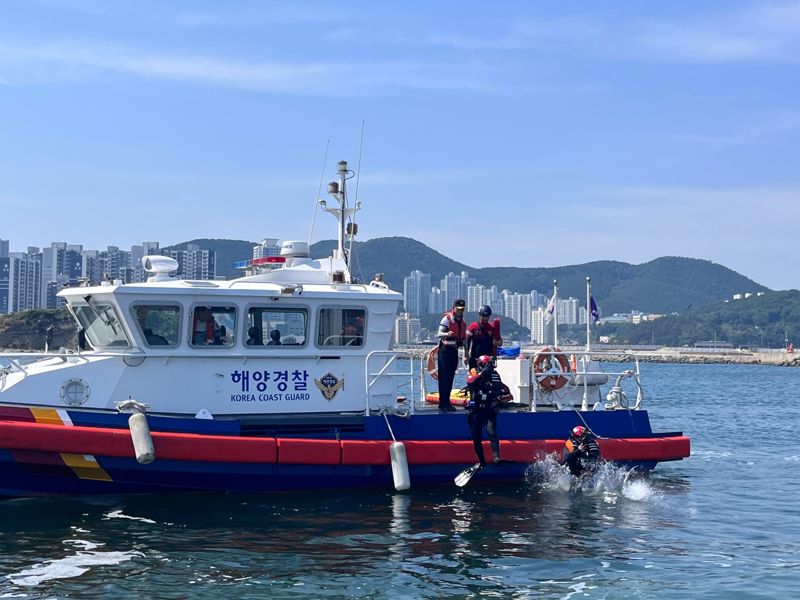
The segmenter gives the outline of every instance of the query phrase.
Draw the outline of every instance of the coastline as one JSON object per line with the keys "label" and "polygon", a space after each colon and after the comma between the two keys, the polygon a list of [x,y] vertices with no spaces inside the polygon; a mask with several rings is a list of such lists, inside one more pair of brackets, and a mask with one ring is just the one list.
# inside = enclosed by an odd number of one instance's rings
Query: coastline
{"label": "coastline", "polygon": [[[667,347],[654,350],[607,348],[600,346],[593,349],[600,353],[592,357],[602,362],[632,362],[637,359],[641,362],[691,364],[758,364],[791,367],[800,367],[800,353],[788,353],[783,349],[766,349],[759,351],[726,350],[710,351],[706,350],[702,351],[684,348],[671,348]],[[424,359],[434,345],[430,344],[425,346],[393,347],[394,350],[409,352],[414,359]],[[540,346],[523,346],[522,355],[533,356],[539,350]],[[566,346],[561,348],[565,354],[580,353],[584,351],[584,347]],[[27,353],[41,353],[41,350],[4,349],[0,347],[0,352]],[[59,350],[51,353],[60,354]]]}
{"label": "coastline", "polygon": [[[593,349],[601,353],[593,357],[603,362],[632,362],[637,359],[641,362],[691,364],[760,364],[776,366],[800,367],[800,353],[788,353],[783,349],[766,349],[758,351],[747,351],[726,349],[714,351],[664,347],[666,348],[641,350],[637,349],[609,348],[598,346]],[[409,351],[414,359],[424,359],[434,344],[424,346],[398,347],[393,349]],[[533,356],[541,346],[522,346],[522,355]],[[584,347],[566,346],[561,349],[567,354],[583,352]]]}

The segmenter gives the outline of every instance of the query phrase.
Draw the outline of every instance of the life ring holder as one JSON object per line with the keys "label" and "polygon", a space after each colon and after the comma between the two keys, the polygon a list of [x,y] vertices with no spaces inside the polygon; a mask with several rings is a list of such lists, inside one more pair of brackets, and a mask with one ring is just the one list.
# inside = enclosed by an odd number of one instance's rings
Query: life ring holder
{"label": "life ring holder", "polygon": [[[569,361],[566,355],[560,352],[557,347],[544,347],[538,351],[533,360],[533,368],[537,382],[540,388],[545,391],[553,391],[561,388],[568,383],[568,379],[562,373],[570,373],[570,368]],[[552,370],[544,371],[544,362],[553,357],[558,363],[562,374],[558,375],[548,373]]]}
{"label": "life ring holder", "polygon": [[437,345],[428,353],[427,358],[427,370],[429,374],[434,380],[438,381],[438,360],[439,346]]}

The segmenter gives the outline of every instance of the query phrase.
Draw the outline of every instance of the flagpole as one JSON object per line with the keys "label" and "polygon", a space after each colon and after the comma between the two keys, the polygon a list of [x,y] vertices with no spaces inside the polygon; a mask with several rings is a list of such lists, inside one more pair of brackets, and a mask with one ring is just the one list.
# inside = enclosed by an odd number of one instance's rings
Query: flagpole
{"label": "flagpole", "polygon": [[586,276],[586,352],[590,351],[591,343],[590,345],[591,335],[591,322],[592,318],[591,307],[591,282],[590,277]]}
{"label": "flagpole", "polygon": [[557,280],[553,280],[554,291],[553,295],[554,303],[553,315],[554,319],[554,352],[558,345],[558,310],[557,306],[558,302],[558,289]]}

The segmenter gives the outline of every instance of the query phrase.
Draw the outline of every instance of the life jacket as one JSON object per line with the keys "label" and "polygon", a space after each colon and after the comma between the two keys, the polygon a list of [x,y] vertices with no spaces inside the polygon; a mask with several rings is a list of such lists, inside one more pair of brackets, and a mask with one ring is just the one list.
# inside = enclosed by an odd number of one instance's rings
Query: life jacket
{"label": "life jacket", "polygon": [[490,323],[482,324],[480,320],[475,323],[478,326],[471,332],[472,341],[470,347],[470,358],[476,358],[482,355],[487,355],[494,356],[496,353],[496,347],[494,346],[495,332],[494,326]]}
{"label": "life jacket", "polygon": [[449,331],[455,338],[455,340],[448,339],[446,338],[441,341],[442,345],[449,346],[455,345],[455,346],[459,347],[463,346],[466,335],[466,323],[462,317],[459,322],[456,320],[453,311],[449,311],[442,316],[449,318]]}
{"label": "life jacket", "polygon": [[585,446],[586,450],[581,454],[585,454],[585,459],[592,460],[597,460],[601,458],[599,444],[594,436],[589,436],[580,443],[575,443],[578,441],[573,441],[572,437],[565,442],[564,456],[565,455],[569,454],[576,450],[581,443]]}

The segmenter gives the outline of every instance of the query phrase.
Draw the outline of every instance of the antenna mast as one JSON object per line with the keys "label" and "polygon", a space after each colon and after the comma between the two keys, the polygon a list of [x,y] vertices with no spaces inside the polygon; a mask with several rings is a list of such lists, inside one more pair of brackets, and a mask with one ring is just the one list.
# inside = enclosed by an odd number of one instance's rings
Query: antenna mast
{"label": "antenna mast", "polygon": [[348,169],[347,162],[343,160],[338,162],[338,181],[333,181],[328,184],[327,193],[338,202],[340,208],[328,208],[325,199],[319,199],[322,209],[331,214],[336,218],[339,224],[338,231],[338,242],[337,249],[334,253],[334,258],[338,258],[343,259],[348,268],[348,283],[350,278],[349,269],[349,258],[345,248],[345,233],[355,233],[355,226],[347,227],[347,221],[360,207],[360,201],[356,201],[354,208],[347,208],[346,185],[346,181],[354,176],[354,172]]}
{"label": "antenna mast", "polygon": [[[322,168],[319,181],[317,196],[318,200],[320,198],[321,190],[323,182],[325,166],[326,165],[328,153],[330,145],[330,139],[328,139],[326,144],[326,148],[324,156]],[[318,203],[315,203],[315,207],[312,219],[309,235],[308,245],[311,246],[313,238],[313,234]]]}

